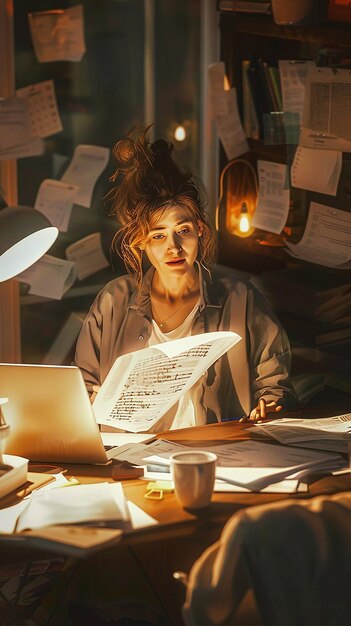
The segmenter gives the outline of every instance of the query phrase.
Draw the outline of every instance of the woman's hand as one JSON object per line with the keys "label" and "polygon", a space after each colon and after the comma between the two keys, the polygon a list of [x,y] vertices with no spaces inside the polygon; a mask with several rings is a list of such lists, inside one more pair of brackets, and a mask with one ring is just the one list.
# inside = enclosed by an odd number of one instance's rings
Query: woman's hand
{"label": "woman's hand", "polygon": [[282,406],[278,404],[274,401],[267,402],[264,398],[260,398],[257,406],[250,412],[249,416],[241,418],[239,422],[259,422],[263,420],[268,416],[272,418],[272,413],[276,413],[282,410]]}

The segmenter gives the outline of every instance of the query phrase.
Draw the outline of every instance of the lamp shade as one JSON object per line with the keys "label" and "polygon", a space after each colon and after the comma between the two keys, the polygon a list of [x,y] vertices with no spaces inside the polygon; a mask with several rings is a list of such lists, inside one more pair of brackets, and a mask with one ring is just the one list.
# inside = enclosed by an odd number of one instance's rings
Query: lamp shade
{"label": "lamp shade", "polygon": [[5,281],[16,276],[40,259],[56,240],[58,233],[58,229],[52,226],[48,219],[41,213],[32,207],[22,206],[5,207],[0,212],[0,282]]}

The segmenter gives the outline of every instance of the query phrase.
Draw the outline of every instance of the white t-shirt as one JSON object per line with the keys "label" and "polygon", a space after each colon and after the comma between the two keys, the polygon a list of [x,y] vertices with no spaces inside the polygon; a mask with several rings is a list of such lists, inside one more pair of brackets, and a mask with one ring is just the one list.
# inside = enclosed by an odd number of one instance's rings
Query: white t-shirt
{"label": "white t-shirt", "polygon": [[[159,432],[166,430],[170,430],[188,427],[195,425],[195,413],[194,408],[189,392],[181,397],[177,404],[172,407],[157,423],[151,430]],[[191,331],[194,319],[200,303],[200,298],[182,324],[173,330],[167,333],[162,331],[154,320],[152,320],[152,331],[148,343],[148,347],[161,343],[185,337],[191,335]]]}

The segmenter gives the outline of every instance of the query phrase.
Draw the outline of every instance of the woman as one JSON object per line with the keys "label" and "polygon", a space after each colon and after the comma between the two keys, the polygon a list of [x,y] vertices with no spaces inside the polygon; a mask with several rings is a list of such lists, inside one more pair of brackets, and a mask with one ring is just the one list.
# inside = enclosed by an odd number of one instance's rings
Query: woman
{"label": "woman", "polygon": [[210,269],[215,253],[214,235],[206,218],[201,183],[172,160],[172,146],[161,140],[150,145],[146,130],[134,139],[130,136],[116,144],[114,151],[118,166],[114,180],[120,177],[122,182],[113,190],[114,210],[121,225],[114,240],[130,274],[111,281],[98,295],[89,312],[78,340],[75,361],[82,371],[89,393],[93,396],[106,377],[117,356],[165,341],[203,332],[230,330],[239,334],[243,339],[215,363],[190,391],[151,430],[156,431],[214,422],[236,417],[257,421],[296,403],[296,397],[289,380],[290,356],[289,344],[285,333],[265,301],[250,283],[243,281],[236,272]]}

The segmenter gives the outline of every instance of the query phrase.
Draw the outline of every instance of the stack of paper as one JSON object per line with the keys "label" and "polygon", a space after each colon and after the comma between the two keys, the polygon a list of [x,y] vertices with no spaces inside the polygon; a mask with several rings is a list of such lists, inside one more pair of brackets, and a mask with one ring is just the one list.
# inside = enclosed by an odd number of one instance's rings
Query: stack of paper
{"label": "stack of paper", "polygon": [[285,418],[276,420],[255,426],[253,430],[259,429],[281,443],[290,445],[338,452],[347,454],[351,448],[351,413],[326,418],[316,419],[299,419]]}
{"label": "stack of paper", "polygon": [[[257,491],[268,490],[274,485],[274,491],[286,492],[297,491],[299,479],[308,473],[317,472],[328,472],[344,466],[346,461],[341,456],[332,452],[323,452],[306,449],[297,450],[289,446],[274,445],[251,440],[241,442],[212,446],[202,446],[195,449],[207,450],[216,454],[218,459],[216,473],[217,479],[222,482],[220,490],[237,491]],[[153,473],[159,471],[164,474],[169,468],[169,458],[172,453],[184,450],[189,450],[189,446],[168,442],[160,439],[147,445],[140,444],[123,451],[117,458],[145,467],[144,477],[149,479],[156,477]],[[287,479],[295,481],[292,486]]]}

